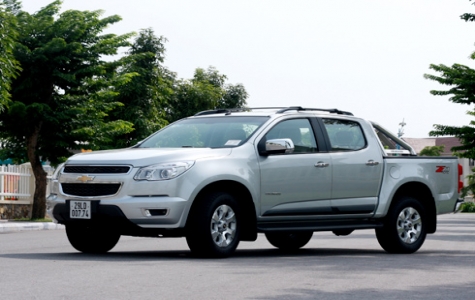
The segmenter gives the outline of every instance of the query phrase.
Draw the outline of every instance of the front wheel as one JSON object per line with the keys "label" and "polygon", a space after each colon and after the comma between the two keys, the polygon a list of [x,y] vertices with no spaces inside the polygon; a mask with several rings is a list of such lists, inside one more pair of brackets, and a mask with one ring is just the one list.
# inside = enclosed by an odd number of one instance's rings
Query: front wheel
{"label": "front wheel", "polygon": [[120,234],[117,233],[110,230],[85,226],[70,225],[66,225],[66,232],[68,239],[70,243],[75,249],[84,253],[105,253],[109,251],[116,245],[120,238]]}
{"label": "front wheel", "polygon": [[204,257],[226,257],[232,254],[238,246],[240,238],[240,209],[238,203],[231,194],[223,192],[215,192],[209,194],[202,198],[198,205],[191,213],[187,226],[186,240],[191,251],[196,255]]}
{"label": "front wheel", "polygon": [[313,231],[305,231],[303,232],[269,232],[265,233],[265,235],[270,244],[280,249],[285,251],[289,251],[296,250],[306,245],[310,240],[313,234]]}
{"label": "front wheel", "polygon": [[402,197],[389,211],[383,226],[384,227],[376,229],[376,236],[380,245],[381,245],[384,250],[390,253],[414,253],[421,247],[425,240],[427,233],[425,223],[425,210],[422,204],[417,199],[410,197]]}

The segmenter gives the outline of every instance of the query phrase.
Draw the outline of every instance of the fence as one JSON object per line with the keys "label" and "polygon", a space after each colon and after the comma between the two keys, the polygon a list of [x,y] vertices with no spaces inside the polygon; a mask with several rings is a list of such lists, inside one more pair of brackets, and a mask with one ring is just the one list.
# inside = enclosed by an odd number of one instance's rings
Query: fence
{"label": "fence", "polygon": [[30,183],[31,173],[30,168],[26,166],[22,166],[8,165],[9,166],[2,165],[0,168],[0,201],[11,200],[11,201],[20,200],[25,200],[30,198],[32,192],[30,189],[31,185]]}

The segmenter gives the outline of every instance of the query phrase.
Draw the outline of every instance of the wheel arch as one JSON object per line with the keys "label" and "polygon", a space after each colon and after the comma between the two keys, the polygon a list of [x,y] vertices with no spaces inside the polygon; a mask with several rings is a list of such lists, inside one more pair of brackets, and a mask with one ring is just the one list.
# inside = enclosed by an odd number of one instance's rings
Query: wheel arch
{"label": "wheel arch", "polygon": [[204,195],[214,192],[225,192],[233,195],[240,205],[241,219],[242,225],[241,240],[246,241],[255,241],[257,238],[257,224],[256,211],[252,196],[248,189],[241,183],[231,180],[221,180],[209,184],[202,188],[195,198],[190,209],[187,220],[187,225],[190,217],[195,211],[197,206],[205,199]]}
{"label": "wheel arch", "polygon": [[393,197],[390,210],[399,199],[405,196],[413,197],[420,202],[423,206],[425,210],[425,214],[427,222],[427,233],[433,233],[436,231],[437,223],[437,217],[435,201],[430,189],[424,184],[419,182],[408,182],[399,187]]}

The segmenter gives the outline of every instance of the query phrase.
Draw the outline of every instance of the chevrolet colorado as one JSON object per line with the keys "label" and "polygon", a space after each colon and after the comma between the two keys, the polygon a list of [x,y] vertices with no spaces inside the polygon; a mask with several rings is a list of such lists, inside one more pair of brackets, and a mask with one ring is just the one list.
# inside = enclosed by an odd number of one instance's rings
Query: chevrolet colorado
{"label": "chevrolet colorado", "polygon": [[385,251],[392,253],[413,253],[421,247],[427,235],[436,231],[437,215],[454,211],[458,198],[460,174],[456,157],[418,157],[410,146],[377,124],[354,116],[348,112],[332,109],[305,108],[294,106],[285,108],[229,109],[205,111],[173,123],[131,148],[83,153],[72,156],[56,171],[51,180],[51,193],[47,198],[47,212],[57,222],[65,224],[67,237],[74,248],[85,253],[107,252],[114,247],[122,235],[156,237],[185,237],[191,251],[200,256],[223,257],[231,255],[241,241],[254,241],[262,232],[271,244],[283,250],[294,250],[306,245],[315,231],[329,231],[343,236],[360,229],[375,229],[377,240]]}

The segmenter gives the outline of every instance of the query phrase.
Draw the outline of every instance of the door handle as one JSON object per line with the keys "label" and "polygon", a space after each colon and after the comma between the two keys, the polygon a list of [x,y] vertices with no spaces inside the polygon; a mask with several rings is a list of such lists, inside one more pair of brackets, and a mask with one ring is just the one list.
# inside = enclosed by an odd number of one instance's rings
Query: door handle
{"label": "door handle", "polygon": [[314,165],[314,166],[318,168],[322,168],[330,166],[329,165],[329,163],[325,163],[325,162],[320,161],[318,162]]}
{"label": "door handle", "polygon": [[371,166],[375,166],[379,164],[379,162],[373,160],[369,160],[366,164],[366,165]]}

